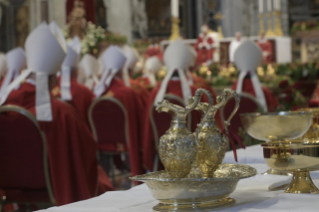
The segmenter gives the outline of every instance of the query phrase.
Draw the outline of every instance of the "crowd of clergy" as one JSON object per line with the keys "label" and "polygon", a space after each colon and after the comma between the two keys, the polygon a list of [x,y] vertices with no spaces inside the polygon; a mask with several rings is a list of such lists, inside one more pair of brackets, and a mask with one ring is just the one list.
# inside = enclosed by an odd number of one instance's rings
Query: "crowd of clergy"
{"label": "crowd of clergy", "polygon": [[[154,170],[156,148],[149,113],[157,103],[163,100],[166,94],[170,94],[180,97],[187,106],[189,96],[193,96],[197,88],[203,88],[209,90],[215,99],[217,95],[213,89],[203,78],[196,76],[193,72],[197,56],[193,47],[186,45],[182,40],[178,39],[170,43],[163,52],[161,57],[153,56],[145,58],[144,65],[144,75],[136,79],[132,79],[133,74],[136,64],[139,60],[137,53],[133,48],[127,45],[123,47],[111,45],[97,58],[88,54],[81,56],[81,41],[76,37],[66,43],[61,30],[54,21],[50,24],[42,23],[30,33],[26,41],[24,49],[19,47],[11,50],[5,55],[0,56],[0,106],[13,105],[29,110],[35,117],[46,138],[51,181],[57,206],[90,198],[114,189],[110,179],[98,162],[97,151],[128,151],[130,170],[133,176]],[[88,113],[92,103],[103,97],[112,97],[118,100],[125,108],[127,117],[129,146],[124,147],[113,142],[111,146],[106,143],[100,144],[93,135]],[[272,111],[277,107],[277,100],[268,89],[261,86],[255,70],[259,64],[260,60],[256,58],[261,52],[255,43],[247,41],[242,43],[237,49],[238,54],[232,60],[241,71],[237,81],[231,88],[239,92],[245,92],[255,96],[265,110]],[[165,78],[160,82],[156,79],[157,72],[166,66],[167,72]],[[194,114],[192,120],[192,129],[195,129],[201,118],[199,114]],[[112,124],[117,117],[110,117],[99,124],[103,127]],[[216,125],[222,128],[220,117],[216,116]],[[107,135],[107,139],[116,139],[116,135]],[[250,60],[257,61],[251,65],[246,63]],[[103,103],[97,108],[103,112]],[[0,117],[0,127],[5,124]],[[14,134],[16,129],[11,129]],[[203,97],[202,101],[208,101]]]}

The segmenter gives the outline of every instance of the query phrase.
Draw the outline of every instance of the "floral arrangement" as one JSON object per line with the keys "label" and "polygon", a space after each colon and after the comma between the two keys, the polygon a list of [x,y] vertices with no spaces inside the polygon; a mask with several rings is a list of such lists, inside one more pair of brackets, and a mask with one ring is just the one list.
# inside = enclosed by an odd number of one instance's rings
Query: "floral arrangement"
{"label": "floral arrangement", "polygon": [[[81,53],[83,55],[88,53],[97,56],[98,52],[98,44],[102,42],[106,42],[109,44],[122,45],[126,43],[128,39],[124,36],[107,32],[102,27],[94,25],[93,23],[89,22],[87,24],[86,32],[86,36],[82,39],[81,44],[82,44]],[[63,33],[66,39],[67,40],[71,39],[69,36],[69,25],[66,25],[65,29],[64,27]]]}
{"label": "floral arrangement", "polygon": [[287,111],[292,110],[296,110],[307,107],[307,101],[303,94],[302,93],[295,84],[291,84],[286,80],[282,80],[279,84],[280,91],[278,97],[278,102],[279,104],[277,108],[278,111],[283,111],[283,110]]}
{"label": "floral arrangement", "polygon": [[296,32],[308,32],[314,30],[318,30],[319,28],[319,21],[315,20],[309,20],[307,21],[299,21],[294,23],[291,29],[291,33],[294,34]]}

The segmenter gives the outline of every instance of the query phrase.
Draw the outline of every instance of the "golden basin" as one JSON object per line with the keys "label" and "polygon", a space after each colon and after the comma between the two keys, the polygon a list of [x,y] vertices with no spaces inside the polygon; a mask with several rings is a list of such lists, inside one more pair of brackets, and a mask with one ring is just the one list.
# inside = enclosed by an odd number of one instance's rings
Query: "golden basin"
{"label": "golden basin", "polygon": [[213,178],[172,178],[167,171],[160,171],[132,177],[129,179],[133,180],[145,182],[151,191],[153,197],[159,200],[159,204],[153,207],[153,211],[163,211],[167,212],[176,211],[198,211],[219,209],[228,207],[235,203],[235,200],[229,196],[235,189],[239,180],[245,178],[251,177],[257,174],[255,169],[247,165],[231,164],[221,164],[214,174]]}
{"label": "golden basin", "polygon": [[285,191],[287,193],[319,193],[318,188],[314,185],[310,176],[309,171],[319,170],[319,139],[303,139],[299,140],[274,141],[270,142],[261,144],[263,148],[264,158],[267,165],[273,169],[283,171],[289,171],[293,172],[292,180],[288,187]]}
{"label": "golden basin", "polygon": [[240,114],[241,121],[247,133],[254,138],[259,140],[263,140],[267,142],[277,140],[289,140],[296,139],[302,137],[306,133],[310,126],[312,122],[313,112],[298,111],[294,112],[292,111],[290,112],[286,112],[264,113],[250,113]]}

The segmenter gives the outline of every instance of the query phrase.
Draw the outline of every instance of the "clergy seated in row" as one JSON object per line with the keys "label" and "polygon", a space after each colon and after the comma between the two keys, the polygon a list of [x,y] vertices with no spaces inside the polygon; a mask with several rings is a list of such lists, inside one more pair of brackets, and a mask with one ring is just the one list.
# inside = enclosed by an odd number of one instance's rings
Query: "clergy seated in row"
{"label": "clergy seated in row", "polygon": [[312,108],[319,107],[319,82],[318,80],[317,86],[313,93],[308,105],[308,106]]}
{"label": "clergy seated in row", "polygon": [[20,47],[19,47],[9,51],[6,55],[6,69],[7,69],[5,77],[3,81],[2,85],[0,85],[0,101],[6,90],[10,83],[20,75],[21,71],[25,69],[26,67],[26,58],[24,50]]}
{"label": "clergy seated in row", "polygon": [[141,86],[149,91],[152,91],[158,84],[156,78],[156,76],[161,69],[162,67],[162,63],[157,56],[152,56],[154,57],[149,57],[145,62],[144,68],[144,72],[143,76],[136,79],[137,83],[139,83]]}
{"label": "clergy seated in row", "polygon": [[[83,85],[79,84],[77,80],[77,74],[78,62],[80,57],[81,47],[81,42],[78,37],[74,37],[69,43],[65,44],[67,48],[66,49],[66,56],[63,62],[60,70],[61,75],[58,79],[58,83],[52,91],[53,96],[62,100],[74,107],[79,116],[86,124],[89,129],[88,112],[89,108],[91,104],[94,99],[94,95],[93,92]],[[56,23],[52,22],[50,25],[51,28],[55,28],[56,31],[60,31],[60,30]]]}
{"label": "clergy seated in row", "polygon": [[143,103],[144,108],[145,107],[147,103],[149,95],[150,94],[148,90],[141,86],[137,81],[133,80],[133,74],[136,64],[138,61],[138,53],[131,47],[126,45],[126,46],[123,47],[123,50],[126,57],[126,61],[123,70],[123,77],[122,75],[125,84],[127,87],[131,87],[139,96]]}
{"label": "clergy seated in row", "polygon": [[244,92],[250,94],[256,98],[265,111],[269,111],[271,112],[276,110],[278,103],[276,98],[270,90],[262,86],[261,85],[258,76],[256,72],[257,67],[261,64],[263,58],[261,49],[252,41],[244,41],[236,50],[234,57],[234,61],[237,67],[240,71],[239,77],[232,87],[232,89],[239,93]]}
{"label": "clergy seated in row", "polygon": [[[142,131],[141,122],[143,104],[138,94],[131,88],[126,86],[122,79],[122,74],[124,66],[126,62],[126,57],[123,52],[121,48],[112,45],[107,49],[104,52],[101,57],[101,60],[103,64],[103,73],[100,82],[96,85],[95,90],[95,94],[97,98],[102,97],[111,97],[115,98],[121,102],[124,106],[126,110],[128,119],[128,128],[129,147],[124,147],[124,149],[128,149],[131,168],[132,176],[144,173],[143,172],[142,165],[141,150],[142,148],[140,132]],[[100,144],[98,149],[107,151],[112,148],[117,151],[118,146],[111,147],[106,144]],[[103,120],[106,121],[111,121],[119,117],[109,117],[109,120]],[[113,134],[115,135],[110,135],[110,139],[116,139],[117,134]],[[105,104],[107,103],[102,102],[98,104]],[[102,105],[98,108],[103,108],[103,105]]]}
{"label": "clergy seated in row", "polygon": [[261,33],[258,40],[255,42],[258,44],[262,51],[263,60],[264,61],[262,62],[267,64],[272,62],[273,60],[273,55],[272,50],[273,50],[271,42],[265,38],[265,33]]}
{"label": "clergy seated in row", "polygon": [[[189,85],[186,76],[185,72],[189,65],[189,61],[193,58],[187,45],[185,45],[182,41],[178,39],[169,45],[166,49],[164,53],[164,62],[167,67],[168,72],[163,80],[160,85],[151,92],[147,107],[145,111],[146,115],[144,126],[143,151],[143,163],[144,167],[148,170],[153,171],[156,152],[155,139],[152,129],[150,118],[150,112],[156,104],[164,99],[165,94],[170,94],[174,95],[183,99],[184,105],[188,105],[188,97],[192,96],[197,89],[195,86]],[[193,132],[196,128],[198,123],[200,122],[201,116],[197,111],[193,111],[192,116],[192,123],[191,123]],[[202,100],[207,102],[208,100],[204,95]],[[158,135],[159,137],[162,135]]]}
{"label": "clergy seated in row", "polygon": [[6,58],[4,54],[0,53],[0,88],[4,80],[6,73],[6,68],[7,70],[6,65]]}
{"label": "clergy seated in row", "polygon": [[[41,129],[45,134],[47,143],[50,174],[53,190],[57,205],[61,205],[94,197],[96,193],[97,186],[99,186],[99,194],[108,190],[114,190],[105,173],[99,168],[96,155],[97,153],[97,145],[92,136],[88,128],[80,118],[72,106],[56,99],[50,94],[50,90],[55,86],[56,80],[56,73],[64,59],[66,54],[65,50],[66,48],[62,42],[63,38],[51,31],[49,26],[43,23],[34,30],[28,37],[25,44],[27,63],[27,69],[15,80],[10,85],[1,101],[1,105],[15,105],[27,109],[36,116]],[[25,82],[18,89],[14,89],[25,80]],[[102,186],[101,181],[107,183]]]}

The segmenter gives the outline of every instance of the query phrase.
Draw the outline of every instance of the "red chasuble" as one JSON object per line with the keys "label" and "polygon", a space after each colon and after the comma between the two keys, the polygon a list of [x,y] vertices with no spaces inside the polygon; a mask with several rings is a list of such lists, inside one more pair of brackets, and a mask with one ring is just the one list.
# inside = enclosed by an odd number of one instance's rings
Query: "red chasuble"
{"label": "red chasuble", "polygon": [[[106,96],[113,97],[119,100],[124,106],[127,112],[128,119],[129,137],[129,150],[131,170],[133,176],[143,174],[142,162],[141,153],[141,139],[140,133],[142,128],[140,119],[143,106],[137,94],[130,88],[125,86],[125,85],[120,79],[113,78],[111,83],[107,91],[102,95]],[[100,143],[99,148],[102,150],[107,150],[110,148]],[[109,135],[115,138],[110,137],[110,139],[116,139],[116,135]],[[110,117],[110,120],[118,118],[116,117]]]}
{"label": "red chasuble", "polygon": [[147,105],[148,100],[150,93],[148,90],[143,87],[136,81],[132,79],[130,79],[131,88],[137,93],[142,102],[144,107]]}
{"label": "red chasuble", "polygon": [[144,57],[144,61],[145,61],[150,57],[157,56],[161,61],[163,58],[163,53],[159,45],[157,44],[152,44],[148,46],[145,53]]}
{"label": "red chasuble", "polygon": [[[215,42],[214,41],[208,34],[206,35],[200,34],[197,39],[197,44],[196,42],[195,47],[197,51],[197,55],[196,64],[199,65],[200,65],[212,59],[214,53],[214,49],[210,46]],[[209,45],[208,49],[207,47],[206,44],[207,45]]]}
{"label": "red chasuble", "polygon": [[[97,145],[88,129],[72,107],[56,99],[51,96],[51,100],[53,121],[49,122],[45,122],[39,121],[40,129],[45,132],[48,149],[48,154],[51,178],[54,194],[58,205],[62,205],[94,197],[97,186],[98,172],[98,165],[96,156],[97,150]],[[17,90],[13,90],[9,96],[5,104],[17,105],[27,109],[35,115],[35,86],[29,83],[25,83]],[[114,190],[108,178],[106,181],[108,190]]]}
{"label": "red chasuble", "polygon": [[272,47],[272,45],[270,41],[266,41],[262,42],[257,41],[257,43],[260,47],[262,49],[263,57],[263,62],[265,63],[269,63],[273,62]]}
{"label": "red chasuble", "polygon": [[[156,150],[154,137],[150,121],[149,111],[153,107],[153,103],[158,92],[160,87],[160,84],[158,87],[154,89],[150,95],[149,101],[145,111],[144,130],[143,145],[143,166],[147,169],[152,171],[153,169],[155,153]],[[181,84],[180,80],[170,80],[167,86],[166,94],[171,94],[183,98],[183,96],[181,88]],[[193,132],[196,128],[201,119],[201,115],[198,111],[193,111],[192,116],[192,130]],[[197,88],[193,86],[191,86],[192,95],[194,95]],[[202,101],[208,102],[207,98],[203,95]]]}
{"label": "red chasuble", "polygon": [[[268,111],[271,112],[275,111],[278,104],[278,102],[276,98],[272,92],[268,89],[262,86],[262,89],[264,93],[267,105]],[[245,78],[243,82],[243,86],[242,91],[249,94],[254,95],[252,96],[256,97],[255,92],[253,87],[252,82],[250,78]],[[236,90],[237,84],[237,80],[232,87],[233,90]]]}
{"label": "red chasuble", "polygon": [[[153,88],[148,77],[146,77],[142,76],[142,77],[137,78],[135,81],[142,87],[146,90],[150,92],[151,92],[154,87]],[[159,84],[157,82],[155,87]]]}
{"label": "red chasuble", "polygon": [[[92,91],[90,91],[86,86],[82,85],[77,82],[76,78],[72,77],[70,81],[71,85],[71,89],[72,100],[66,102],[73,106],[80,117],[87,125],[90,128],[88,117],[88,111],[91,104],[95,97]],[[58,82],[55,88],[51,92],[53,96],[57,98],[61,98],[60,82],[61,78],[59,76],[58,81]]]}

